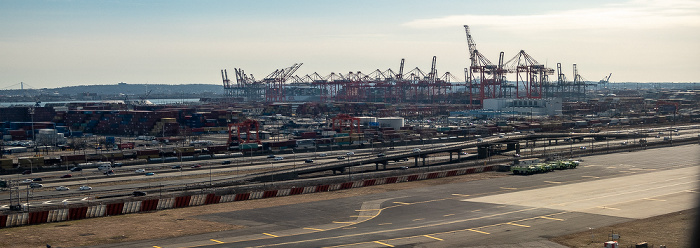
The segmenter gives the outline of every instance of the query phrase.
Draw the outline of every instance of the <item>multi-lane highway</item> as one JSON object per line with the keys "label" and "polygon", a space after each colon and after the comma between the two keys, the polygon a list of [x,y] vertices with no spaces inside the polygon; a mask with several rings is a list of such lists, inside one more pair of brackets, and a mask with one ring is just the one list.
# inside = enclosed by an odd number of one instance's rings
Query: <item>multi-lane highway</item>
{"label": "multi-lane highway", "polygon": [[677,211],[695,207],[699,192],[699,145],[680,146],[586,157],[580,168],[528,176],[515,176],[413,189],[309,203],[196,216],[206,220],[246,226],[244,229],[184,237],[123,243],[104,247],[341,247],[390,247],[419,244],[428,247],[443,247],[516,244],[525,243],[549,246],[546,238]]}
{"label": "multi-lane highway", "polygon": [[[333,166],[344,166],[365,163],[369,165],[361,169],[372,169],[373,165],[371,161],[385,159],[422,156],[427,158],[428,163],[437,163],[449,160],[450,156],[439,152],[444,150],[463,149],[481,143],[522,138],[527,136],[522,134],[511,134],[504,137],[492,136],[486,138],[482,141],[454,142],[402,147],[398,147],[394,150],[385,150],[386,156],[382,158],[376,157],[376,151],[370,148],[366,149],[354,150],[355,155],[347,156],[345,150],[324,153],[328,156],[321,157],[319,153],[301,153],[282,155],[285,159],[277,160],[261,157],[241,157],[207,160],[149,164],[116,168],[117,176],[113,177],[104,176],[95,169],[87,169],[80,172],[47,172],[30,175],[9,175],[2,178],[15,180],[42,177],[44,189],[30,189],[26,183],[21,184],[20,200],[21,204],[33,206],[79,201],[88,201],[98,196],[127,195],[136,190],[157,193],[190,185],[207,185],[218,182],[244,179],[253,173],[290,168],[296,173],[308,170],[327,170]],[[573,142],[555,143],[548,146],[542,146],[542,141],[537,147],[521,149],[524,156],[550,153],[556,149],[579,149],[584,146],[590,150],[594,148],[613,148],[628,147],[633,148],[638,146],[637,140],[619,140],[611,142],[606,140],[600,141],[591,140],[576,143],[575,148]],[[662,137],[672,137],[676,139],[697,137],[697,126],[682,126],[672,129],[667,128],[628,130],[614,133],[630,134],[639,133],[649,137],[650,141],[665,142]],[[0,209],[8,208],[10,201],[9,191],[3,191],[0,195]],[[419,161],[414,158],[404,163],[391,163],[389,168],[396,168],[400,165],[414,166]],[[145,176],[141,173],[135,173],[135,169],[144,169],[148,172],[155,172],[154,176]],[[81,185],[91,185],[94,189],[87,191],[77,191]],[[55,191],[54,187],[66,186],[72,189],[68,191]],[[74,178],[60,178],[60,176],[68,173],[72,174]],[[314,163],[304,163],[304,159],[314,159]],[[183,167],[178,170],[170,169],[175,165]],[[336,156],[345,156],[345,160],[337,160]],[[199,168],[189,168],[197,164],[204,165]],[[516,152],[511,151],[503,154],[511,156]],[[230,164],[222,165],[222,161],[230,161]],[[413,148],[423,149],[417,153]]]}

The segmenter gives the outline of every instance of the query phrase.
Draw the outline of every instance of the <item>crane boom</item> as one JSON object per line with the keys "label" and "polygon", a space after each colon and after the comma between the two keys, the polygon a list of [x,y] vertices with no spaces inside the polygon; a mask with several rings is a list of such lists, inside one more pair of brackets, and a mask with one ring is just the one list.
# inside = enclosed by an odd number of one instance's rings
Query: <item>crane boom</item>
{"label": "crane boom", "polygon": [[471,66],[476,66],[477,64],[475,53],[476,49],[476,45],[474,41],[471,36],[468,25],[464,25],[464,26],[466,33],[470,57]]}

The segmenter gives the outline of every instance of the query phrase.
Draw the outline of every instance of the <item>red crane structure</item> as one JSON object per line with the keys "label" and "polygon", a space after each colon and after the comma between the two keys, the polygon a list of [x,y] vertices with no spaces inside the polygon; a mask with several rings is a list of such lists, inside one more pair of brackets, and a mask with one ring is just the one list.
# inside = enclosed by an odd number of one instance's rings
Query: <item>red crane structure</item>
{"label": "red crane structure", "polygon": [[352,133],[359,133],[360,131],[360,119],[346,114],[340,114],[335,117],[332,118],[332,129],[338,131],[336,132],[341,132],[344,130],[349,130],[351,134]]}
{"label": "red crane structure", "polygon": [[554,69],[547,68],[543,65],[538,63],[535,59],[522,50],[520,52],[504,64],[507,71],[515,73],[516,79],[516,97],[521,98],[538,99],[543,97],[543,86],[548,82],[548,75],[554,75]]}
{"label": "red crane structure", "polygon": [[502,87],[504,75],[507,71],[503,68],[503,52],[500,53],[498,65],[495,65],[476,49],[476,44],[472,38],[468,25],[464,25],[465,31],[466,32],[470,58],[470,67],[465,69],[465,78],[468,94],[468,101],[470,108],[477,108],[483,105],[483,99],[499,98],[504,96]]}
{"label": "red crane structure", "polygon": [[[228,126],[228,135],[229,133],[228,143],[231,144],[235,139],[239,144],[250,143],[256,143],[261,144],[260,133],[260,125],[258,121],[250,119],[248,119],[239,123],[230,123]],[[241,139],[241,133],[245,133],[245,139]],[[233,128],[237,132],[235,138],[233,135]]]}
{"label": "red crane structure", "polygon": [[289,67],[282,69],[278,69],[268,75],[261,81],[267,85],[267,90],[265,96],[267,102],[282,101],[286,101],[285,93],[284,88],[285,90],[284,84],[292,77],[293,73],[301,67],[302,63],[296,63]]}

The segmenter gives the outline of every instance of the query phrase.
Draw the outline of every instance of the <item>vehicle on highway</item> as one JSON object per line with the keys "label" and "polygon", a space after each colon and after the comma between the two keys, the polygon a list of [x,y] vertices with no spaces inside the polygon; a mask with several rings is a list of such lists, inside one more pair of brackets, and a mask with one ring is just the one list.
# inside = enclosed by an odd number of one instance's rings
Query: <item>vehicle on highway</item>
{"label": "vehicle on highway", "polygon": [[347,156],[351,156],[355,154],[355,153],[351,151],[352,152],[347,152],[346,154]]}
{"label": "vehicle on highway", "polygon": [[54,189],[57,191],[65,191],[69,190],[69,188],[64,186],[59,186]]}
{"label": "vehicle on highway", "polygon": [[73,167],[69,169],[71,170],[69,171],[73,172],[82,171],[82,168],[78,167]]}
{"label": "vehicle on highway", "polygon": [[174,169],[179,169],[183,168],[179,165],[175,165],[170,168]]}
{"label": "vehicle on highway", "polygon": [[464,155],[468,155],[468,153],[466,152],[462,152],[459,154]]}
{"label": "vehicle on highway", "polygon": [[404,166],[400,166],[399,169],[402,170],[406,170],[410,167]]}
{"label": "vehicle on highway", "polygon": [[481,138],[478,138],[477,141],[478,142],[482,142],[485,141]]}
{"label": "vehicle on highway", "polygon": [[131,194],[134,196],[143,196],[147,195],[147,193],[142,191],[135,191]]}
{"label": "vehicle on highway", "polygon": [[319,157],[325,157],[328,155],[326,153],[323,153],[319,154]]}
{"label": "vehicle on highway", "polygon": [[383,157],[386,155],[384,153],[381,153],[377,154],[377,157]]}
{"label": "vehicle on highway", "polygon": [[108,170],[110,171],[106,171],[104,174],[108,176],[112,176],[116,175],[114,171],[112,170]]}
{"label": "vehicle on highway", "polygon": [[33,180],[29,178],[22,181],[22,182],[26,183],[30,183],[34,181]]}
{"label": "vehicle on highway", "polygon": [[79,190],[83,191],[81,190],[91,190],[92,188],[92,187],[84,185],[82,186],[81,187],[80,185]]}
{"label": "vehicle on highway", "polygon": [[514,157],[520,157],[522,155],[518,154],[514,154]]}
{"label": "vehicle on highway", "polygon": [[26,170],[22,172],[22,175],[26,175],[31,174],[33,173],[29,170]]}
{"label": "vehicle on highway", "polygon": [[228,161],[222,161],[221,165],[222,163],[222,165],[231,164],[231,161],[227,160]]}
{"label": "vehicle on highway", "polygon": [[156,174],[152,172],[147,172],[149,173],[145,173],[145,176],[153,176]]}
{"label": "vehicle on highway", "polygon": [[108,162],[104,162],[103,164],[99,165],[98,170],[103,172],[112,170],[112,167],[110,163]]}
{"label": "vehicle on highway", "polygon": [[32,181],[43,181],[43,179],[41,178],[36,178],[32,179]]}
{"label": "vehicle on highway", "polygon": [[267,158],[276,158],[276,156],[274,155],[268,155]]}
{"label": "vehicle on highway", "polygon": [[581,146],[580,148],[581,150],[585,150],[587,148],[585,146]]}
{"label": "vehicle on highway", "polygon": [[305,163],[312,163],[315,162],[311,159],[307,159],[306,158]]}
{"label": "vehicle on highway", "polygon": [[194,165],[192,165],[191,168],[199,168],[203,166],[199,164],[198,164]]}
{"label": "vehicle on highway", "polygon": [[146,173],[146,170],[144,169],[139,169],[135,170],[135,173]]}
{"label": "vehicle on highway", "polygon": [[113,164],[113,167],[119,167],[123,166],[123,163],[119,162],[117,162]]}
{"label": "vehicle on highway", "polygon": [[422,150],[419,148],[415,148],[411,151],[415,152],[419,152]]}
{"label": "vehicle on highway", "polygon": [[30,183],[29,187],[32,188],[42,188],[43,186],[42,184],[36,183]]}
{"label": "vehicle on highway", "polygon": [[70,178],[73,176],[70,174],[66,174],[64,175],[63,175],[59,178]]}
{"label": "vehicle on highway", "polygon": [[343,160],[346,158],[344,156],[340,156],[336,158],[339,160]]}
{"label": "vehicle on highway", "polygon": [[275,160],[283,160],[284,158],[280,156],[278,156],[273,159]]}

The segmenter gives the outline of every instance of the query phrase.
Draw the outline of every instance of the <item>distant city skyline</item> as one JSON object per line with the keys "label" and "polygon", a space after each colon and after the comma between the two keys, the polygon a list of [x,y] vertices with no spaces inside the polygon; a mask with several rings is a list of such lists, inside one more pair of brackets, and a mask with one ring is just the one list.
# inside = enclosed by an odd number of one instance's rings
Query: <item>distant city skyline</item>
{"label": "distant city skyline", "polygon": [[464,68],[469,66],[469,54],[463,25],[469,25],[478,50],[494,63],[498,63],[498,53],[504,51],[506,61],[523,50],[550,69],[561,63],[567,78],[572,80],[572,64],[577,64],[579,74],[589,81],[599,81],[612,72],[611,82],[700,82],[700,1],[693,0],[533,1],[365,1],[342,2],[314,0],[290,1],[142,1],[130,0],[108,1],[65,0],[23,1],[0,0],[0,89],[15,89],[14,85],[23,82],[35,88],[51,88],[76,85],[129,83],[138,84],[221,84],[220,70],[227,69],[233,81],[233,68],[240,68],[260,79],[279,68],[286,68],[295,63],[305,63],[295,75],[357,72],[370,73],[377,69],[398,71],[400,60],[406,58],[405,71],[415,68],[430,71],[432,57],[437,56],[437,71],[441,75],[448,71],[460,81],[464,80]]}

